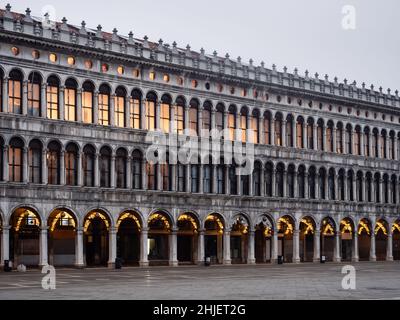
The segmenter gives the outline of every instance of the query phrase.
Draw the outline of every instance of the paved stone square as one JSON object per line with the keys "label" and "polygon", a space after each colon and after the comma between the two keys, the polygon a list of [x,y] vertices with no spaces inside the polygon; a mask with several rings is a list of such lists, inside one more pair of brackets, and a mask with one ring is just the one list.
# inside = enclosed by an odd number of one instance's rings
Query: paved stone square
{"label": "paved stone square", "polygon": [[31,270],[25,273],[0,273],[0,300],[17,299],[142,299],[174,299],[178,300],[193,299],[310,299],[400,299],[400,262],[363,262],[355,264],[357,280],[357,286],[356,290],[347,291],[342,289],[341,283],[344,276],[341,272],[344,264],[311,264],[260,265],[250,266],[246,265],[202,267],[194,266],[137,268],[125,268],[121,270],[99,269],[56,269],[56,290],[43,290],[40,283],[44,275],[38,270]]}

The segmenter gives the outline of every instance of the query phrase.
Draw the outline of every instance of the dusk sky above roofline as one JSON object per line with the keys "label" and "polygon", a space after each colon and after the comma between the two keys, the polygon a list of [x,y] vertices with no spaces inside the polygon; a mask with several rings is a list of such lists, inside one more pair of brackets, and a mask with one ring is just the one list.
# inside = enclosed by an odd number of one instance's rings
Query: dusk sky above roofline
{"label": "dusk sky above roofline", "polygon": [[[280,72],[286,65],[290,73],[297,67],[301,76],[307,69],[312,76],[317,72],[322,77],[327,73],[331,82],[336,75],[341,83],[345,77],[350,84],[355,80],[359,86],[365,81],[367,88],[373,83],[376,89],[382,86],[385,93],[388,88],[400,90],[400,37],[396,30],[400,30],[400,2],[396,0],[331,0],[327,1],[313,0],[283,0],[279,1],[265,0],[230,1],[224,0],[215,1],[207,0],[200,1],[170,0],[101,1],[20,0],[16,1],[0,1],[2,10],[9,2],[14,12],[25,13],[26,8],[30,7],[33,16],[41,16],[44,8],[54,8],[56,20],[60,20],[65,16],[70,24],[81,26],[82,19],[86,21],[87,27],[95,29],[100,23],[103,27],[103,31],[111,32],[114,28],[118,29],[120,35],[127,35],[132,29],[135,38],[142,39],[146,34],[150,41],[157,41],[161,38],[166,43],[178,42],[178,47],[185,48],[188,43],[194,51],[198,51],[203,47],[208,55],[217,50],[219,57],[229,53],[231,60],[241,56],[243,62],[248,62],[251,57],[258,66],[263,60],[269,69],[274,62]],[[355,29],[345,30],[342,25],[343,17],[342,8],[349,4],[355,8]]]}

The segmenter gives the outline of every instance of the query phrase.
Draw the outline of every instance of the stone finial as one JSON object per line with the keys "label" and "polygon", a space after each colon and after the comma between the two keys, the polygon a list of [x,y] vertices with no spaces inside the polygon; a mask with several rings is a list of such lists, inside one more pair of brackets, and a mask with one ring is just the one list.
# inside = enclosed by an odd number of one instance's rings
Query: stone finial
{"label": "stone finial", "polygon": [[263,61],[262,60],[260,64],[263,69],[265,66],[265,62]]}
{"label": "stone finial", "polygon": [[134,42],[133,36],[134,36],[133,32],[131,30],[128,35],[128,43],[133,44]]}
{"label": "stone finial", "polygon": [[237,61],[239,63],[241,63],[241,58],[242,57],[238,56]]}
{"label": "stone finial", "polygon": [[370,87],[371,91],[375,90],[374,89],[374,85],[372,83]]}
{"label": "stone finial", "polygon": [[98,32],[102,31],[102,26],[99,24],[97,27],[97,31],[100,31]]}
{"label": "stone finial", "polygon": [[67,24],[68,19],[67,21],[66,17],[63,17],[62,19],[62,23],[65,24]]}
{"label": "stone finial", "polygon": [[160,38],[158,42],[160,44],[158,45],[163,45],[163,40]]}
{"label": "stone finial", "polygon": [[285,66],[283,68],[284,73],[287,73],[288,68]]}
{"label": "stone finial", "polygon": [[307,79],[309,75],[309,71],[307,70],[305,70],[305,76]]}
{"label": "stone finial", "polygon": [[345,77],[345,79],[343,81],[346,86],[348,82],[348,81]]}
{"label": "stone finial", "polygon": [[318,79],[319,78],[319,74],[317,73],[315,73],[315,78]]}
{"label": "stone finial", "polygon": [[399,91],[397,89],[395,92],[396,97],[398,97]]}
{"label": "stone finial", "polygon": [[294,75],[297,76],[298,76],[298,69],[296,66],[294,69]]}
{"label": "stone finial", "polygon": [[31,15],[31,11],[30,8],[27,8],[25,12],[27,14],[25,15],[29,17]]}
{"label": "stone finial", "polygon": [[148,36],[146,35],[143,37],[144,41],[148,41]]}
{"label": "stone finial", "polygon": [[214,50],[213,55],[215,57],[217,57],[217,52],[218,51]]}
{"label": "stone finial", "polygon": [[12,7],[11,6],[8,2],[6,6],[7,7],[5,7],[7,12],[10,12]]}
{"label": "stone finial", "polygon": [[354,80],[352,84],[354,87],[357,85],[357,82]]}
{"label": "stone finial", "polygon": [[387,90],[387,94],[390,95],[391,95],[391,89],[389,87]]}
{"label": "stone finial", "polygon": [[276,65],[274,63],[272,66],[272,70],[275,71],[276,71]]}
{"label": "stone finial", "polygon": [[118,33],[118,32],[117,28],[114,28],[113,30],[113,34],[117,35]]}
{"label": "stone finial", "polygon": [[227,59],[231,58],[230,57],[229,53],[226,53],[225,58]]}
{"label": "stone finial", "polygon": [[175,40],[172,44],[173,48],[177,48],[177,44]]}
{"label": "stone finial", "polygon": [[254,62],[252,58],[250,58],[249,62],[250,66],[253,66],[253,62]]}
{"label": "stone finial", "polygon": [[84,30],[86,26],[86,22],[83,20],[81,23],[82,30],[83,28]]}
{"label": "stone finial", "polygon": [[362,84],[362,89],[365,89],[366,85],[364,81]]}
{"label": "stone finial", "polygon": [[325,81],[327,81],[328,83],[329,79],[329,75],[327,74],[325,74]]}
{"label": "stone finial", "polygon": [[379,88],[379,92],[382,93],[383,89],[381,85]]}
{"label": "stone finial", "polygon": [[189,44],[187,44],[186,49],[189,53],[191,49],[191,48]]}
{"label": "stone finial", "polygon": [[205,53],[205,51],[203,47],[200,49],[201,56],[202,55],[206,54]]}
{"label": "stone finial", "polygon": [[339,83],[338,82],[338,77],[335,76],[334,79],[335,84]]}

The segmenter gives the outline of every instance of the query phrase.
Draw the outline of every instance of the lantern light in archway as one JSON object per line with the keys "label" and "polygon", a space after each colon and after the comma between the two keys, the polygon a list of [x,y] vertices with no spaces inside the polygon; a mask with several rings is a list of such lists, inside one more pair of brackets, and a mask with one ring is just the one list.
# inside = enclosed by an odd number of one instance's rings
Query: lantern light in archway
{"label": "lantern light in archway", "polygon": [[93,219],[98,218],[100,218],[105,224],[107,229],[109,229],[109,223],[107,218],[106,217],[106,216],[99,212],[93,212],[87,217],[84,226],[84,231],[85,233],[88,229]]}
{"label": "lantern light in archway", "polygon": [[51,233],[55,229],[58,222],[60,222],[60,225],[63,227],[67,227],[71,226],[75,229],[76,225],[75,221],[71,215],[68,212],[62,211],[58,213],[54,219],[50,228]]}
{"label": "lantern light in archway", "polygon": [[123,220],[128,219],[132,219],[135,223],[136,224],[139,231],[141,231],[141,228],[140,223],[138,219],[134,214],[130,212],[125,212],[127,213],[122,214],[119,219],[117,223],[117,229],[118,229]]}
{"label": "lantern light in archway", "polygon": [[31,226],[40,226],[40,222],[36,214],[31,211],[27,209],[22,213],[21,214],[18,218],[18,220],[16,224],[15,230],[17,233],[20,229],[23,221],[25,220],[26,225]]}
{"label": "lantern light in archway", "polygon": [[378,221],[377,223],[376,221],[375,234],[376,234],[380,231],[378,230],[382,230],[383,233],[385,233],[383,234],[387,236],[387,233],[386,228],[382,222]]}

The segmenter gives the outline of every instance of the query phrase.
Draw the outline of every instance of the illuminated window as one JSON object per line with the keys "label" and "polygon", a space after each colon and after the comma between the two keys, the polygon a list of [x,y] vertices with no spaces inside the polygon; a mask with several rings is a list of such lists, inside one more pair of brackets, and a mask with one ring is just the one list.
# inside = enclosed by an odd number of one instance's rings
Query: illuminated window
{"label": "illuminated window", "polygon": [[40,110],[41,100],[40,87],[42,79],[41,78],[38,74],[34,73],[33,73],[29,76],[28,81],[28,115],[33,116],[40,116]]}
{"label": "illuminated window", "polygon": [[58,119],[59,117],[59,80],[55,77],[51,77],[48,79],[47,86],[47,118],[50,119]]}
{"label": "illuminated window", "polygon": [[218,92],[222,92],[223,90],[223,86],[220,84],[218,84],[217,88]]}
{"label": "illuminated window", "polygon": [[138,69],[134,69],[133,72],[133,76],[137,78],[140,76],[140,70]]}
{"label": "illuminated window", "polygon": [[196,80],[192,80],[191,84],[192,82],[192,87],[195,88],[197,88],[198,84],[198,81]]}
{"label": "illuminated window", "polygon": [[164,82],[167,82],[167,84],[170,80],[170,78],[168,74],[164,74],[163,78]]}
{"label": "illuminated window", "polygon": [[49,58],[50,62],[54,63],[57,62],[57,55],[53,53],[52,52],[49,56]]}
{"label": "illuminated window", "polygon": [[34,50],[33,49],[32,54],[33,59],[39,59],[40,57],[40,52],[38,50]]}
{"label": "illuminated window", "polygon": [[242,93],[241,91],[242,97],[246,97],[247,95],[247,90],[246,89],[242,89]]}
{"label": "illuminated window", "polygon": [[235,88],[233,87],[230,88],[230,93],[233,94],[235,94]]}
{"label": "illuminated window", "polygon": [[101,70],[103,73],[107,73],[109,70],[109,65],[105,63],[104,62],[101,66]]}
{"label": "illuminated window", "polygon": [[157,98],[153,93],[149,93],[147,96],[146,103],[146,129],[150,131],[154,131],[156,125],[155,121],[156,113],[156,104]]}
{"label": "illuminated window", "polygon": [[9,175],[9,181],[12,182],[22,182],[22,175],[23,159],[22,157],[24,144],[23,143],[20,139],[16,138],[15,138],[10,141],[8,152]]}
{"label": "illuminated window", "polygon": [[191,100],[190,104],[189,115],[189,123],[190,133],[191,135],[196,136],[198,135],[198,104],[197,100]]}
{"label": "illuminated window", "polygon": [[119,75],[123,75],[125,72],[125,70],[123,66],[118,66],[117,71]]}
{"label": "illuminated window", "polygon": [[313,132],[314,124],[312,118],[308,119],[307,124],[306,131],[307,129],[307,148],[309,149],[313,149],[314,145],[314,136]]}
{"label": "illuminated window", "polygon": [[82,99],[82,119],[84,123],[93,123],[93,95],[94,87],[92,83],[90,82],[86,82],[83,84]]}
{"label": "illuminated window", "polygon": [[124,127],[125,125],[125,90],[121,88],[117,88],[115,99],[115,125],[118,127]]}
{"label": "illuminated window", "polygon": [[75,65],[76,62],[74,57],[70,56],[67,58],[67,63],[72,66]]}
{"label": "illuminated window", "polygon": [[18,56],[20,53],[20,51],[18,47],[13,47],[12,46],[11,51],[13,54],[13,55]]}
{"label": "illuminated window", "polygon": [[326,141],[327,151],[330,152],[334,152],[333,147],[333,141],[334,137],[333,130],[333,124],[330,122],[327,127],[326,130]]}
{"label": "illuminated window", "polygon": [[162,177],[162,190],[167,191],[171,191],[172,187],[172,182],[171,171],[172,167],[169,163],[168,154],[167,154],[166,158],[166,162],[168,163],[160,164],[161,173]]}
{"label": "illuminated window", "polygon": [[265,115],[264,122],[264,130],[265,144],[271,144],[271,117],[270,113],[266,113]]}
{"label": "illuminated window", "polygon": [[76,121],[76,101],[77,97],[76,92],[77,85],[75,81],[70,79],[69,78],[66,82],[65,97],[64,96],[65,104],[65,120],[70,121]]}
{"label": "illuminated window", "polygon": [[244,144],[246,142],[247,138],[247,115],[246,111],[242,110],[241,114],[240,115],[240,122],[241,136],[241,140]]}
{"label": "illuminated window", "polygon": [[342,137],[343,129],[341,123],[339,123],[336,130],[336,153],[340,153],[339,154],[343,153],[343,141]]}
{"label": "illuminated window", "polygon": [[181,86],[184,84],[184,81],[182,77],[178,77],[177,80],[178,85],[182,85]]}
{"label": "illuminated window", "polygon": [[202,129],[206,131],[210,131],[211,129],[211,109],[212,107],[210,103],[206,102],[204,105],[202,113]]}
{"label": "illuminated window", "polygon": [[108,126],[110,123],[109,124],[110,106],[110,90],[106,85],[105,87],[104,85],[100,87],[98,99],[99,99],[98,103],[99,113],[99,124]]}
{"label": "illuminated window", "polygon": [[229,112],[228,117],[228,122],[229,136],[229,140],[235,140],[235,136],[236,122],[235,110],[233,109],[232,108]]}
{"label": "illuminated window", "polygon": [[23,76],[21,72],[17,70],[14,70],[10,72],[10,78],[8,81],[8,98],[9,108],[8,108],[10,113],[21,114],[22,114],[22,82]]}
{"label": "illuminated window", "polygon": [[157,168],[155,164],[147,163],[146,165],[147,183],[147,189],[150,190],[157,190]]}
{"label": "illuminated window", "polygon": [[168,133],[170,132],[171,108],[171,101],[169,97],[163,95],[161,105],[160,124],[160,128],[164,133]]}
{"label": "illuminated window", "polygon": [[149,79],[151,80],[155,80],[156,75],[155,72],[150,72],[149,75]]}
{"label": "illuminated window", "polygon": [[93,68],[93,62],[90,60],[86,60],[85,63],[85,67],[90,70],[91,69]]}
{"label": "illuminated window", "polygon": [[282,119],[281,114],[278,114],[275,119],[275,145],[278,146],[282,146]]}
{"label": "illuminated window", "polygon": [[141,115],[141,106],[142,100],[140,91],[136,90],[132,92],[132,98],[130,106],[130,127],[136,129],[141,129],[141,125],[140,121]]}
{"label": "illuminated window", "polygon": [[175,130],[177,134],[183,134],[184,126],[185,103],[183,99],[182,98],[178,98],[176,103],[175,112]]}
{"label": "illuminated window", "polygon": [[252,143],[257,144],[259,143],[259,120],[258,115],[254,115],[253,113],[253,116],[251,118],[251,130],[253,131]]}

